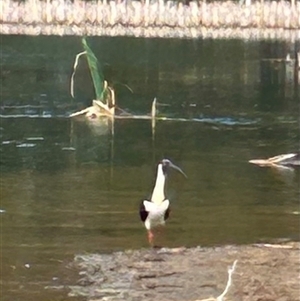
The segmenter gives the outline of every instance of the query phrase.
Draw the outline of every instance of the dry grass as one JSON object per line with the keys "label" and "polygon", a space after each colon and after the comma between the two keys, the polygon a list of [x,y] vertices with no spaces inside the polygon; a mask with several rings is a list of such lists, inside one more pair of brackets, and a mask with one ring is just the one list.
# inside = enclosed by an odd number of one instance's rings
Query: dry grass
{"label": "dry grass", "polygon": [[228,1],[224,2],[213,2],[209,3],[192,1],[187,5],[178,2],[161,0],[151,1],[147,0],[143,3],[135,0],[128,4],[123,1],[102,1],[88,2],[81,0],[70,1],[66,0],[55,0],[51,1],[29,0],[18,2],[11,0],[1,0],[0,15],[0,21],[2,25],[0,29],[1,33],[22,33],[26,29],[27,34],[33,34],[108,35],[162,36],[170,36],[174,30],[179,36],[203,36],[212,29],[218,30],[222,29],[222,35],[228,34],[228,30],[242,31],[246,29],[252,29],[251,35],[255,34],[255,30],[270,29],[277,31],[292,30],[300,30],[300,2],[296,1],[294,5],[287,1],[255,2],[250,5],[241,5],[237,2]]}

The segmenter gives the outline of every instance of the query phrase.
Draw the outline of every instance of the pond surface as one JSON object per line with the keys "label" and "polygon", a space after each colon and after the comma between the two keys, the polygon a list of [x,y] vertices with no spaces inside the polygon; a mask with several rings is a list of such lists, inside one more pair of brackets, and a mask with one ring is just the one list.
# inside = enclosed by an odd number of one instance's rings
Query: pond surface
{"label": "pond surface", "polygon": [[[183,169],[188,180],[173,172],[168,179],[167,194],[171,200],[172,212],[160,244],[170,247],[183,246],[241,244],[282,239],[299,240],[299,170],[276,170],[249,165],[248,160],[267,157],[299,150],[299,87],[289,66],[281,62],[274,65],[269,59],[284,57],[295,46],[282,43],[205,40],[152,40],[117,38],[93,38],[89,43],[103,63],[106,76],[116,87],[119,106],[137,114],[149,113],[153,98],[157,96],[159,114],[174,119],[156,122],[155,134],[152,133],[150,120],[116,120],[113,137],[105,120],[95,123],[76,122],[68,118],[69,113],[88,105],[94,96],[87,68],[83,61],[77,75],[76,99],[72,102],[69,92],[69,84],[75,55],[81,51],[80,39],[76,38],[3,36],[2,41],[1,81],[1,201],[0,210],[1,224],[2,300],[68,300],[67,293],[44,288],[75,283],[78,274],[68,265],[76,254],[88,252],[110,252],[114,250],[137,249],[148,246],[145,229],[138,216],[139,201],[151,194],[157,161],[167,157]],[[127,84],[133,90],[133,94],[123,85],[117,83]],[[194,119],[185,122],[175,118]]]}

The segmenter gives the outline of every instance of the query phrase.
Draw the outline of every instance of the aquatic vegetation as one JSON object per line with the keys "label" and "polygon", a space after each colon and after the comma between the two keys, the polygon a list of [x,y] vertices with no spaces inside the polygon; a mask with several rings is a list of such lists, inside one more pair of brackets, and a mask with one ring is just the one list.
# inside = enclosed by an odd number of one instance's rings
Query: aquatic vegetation
{"label": "aquatic vegetation", "polygon": [[[152,103],[150,114],[140,115],[132,114],[122,109],[116,105],[115,91],[107,82],[105,79],[99,63],[95,55],[87,43],[86,39],[82,37],[82,42],[84,50],[76,56],[74,64],[74,70],[71,79],[71,94],[74,98],[74,78],[79,58],[84,55],[86,56],[94,87],[96,99],[92,100],[92,106],[71,114],[70,117],[75,117],[84,116],[87,121],[95,127],[104,125],[101,119],[104,117],[109,117],[112,119],[138,119],[151,120],[152,132],[154,134],[156,123],[156,121],[166,121],[189,122],[197,122],[217,125],[230,126],[246,126],[258,124],[258,120],[254,120],[243,118],[237,118],[228,116],[224,117],[208,117],[192,118],[172,117],[160,114],[157,114],[157,106],[160,105],[155,97]],[[132,92],[132,91],[127,85],[126,87]],[[106,127],[109,123],[105,123]]]}
{"label": "aquatic vegetation", "polygon": [[99,67],[99,63],[96,57],[93,52],[88,45],[86,39],[82,37],[82,43],[84,51],[78,54],[75,59],[74,65],[74,69],[73,73],[71,77],[71,94],[74,98],[74,79],[79,58],[84,55],[86,56],[95,91],[96,99],[92,101],[92,106],[85,109],[81,111],[74,113],[69,116],[73,117],[82,115],[86,115],[86,117],[93,119],[97,117],[111,115],[113,116],[115,112],[115,93],[113,88],[108,85],[107,81],[104,80],[104,76],[102,71]]}

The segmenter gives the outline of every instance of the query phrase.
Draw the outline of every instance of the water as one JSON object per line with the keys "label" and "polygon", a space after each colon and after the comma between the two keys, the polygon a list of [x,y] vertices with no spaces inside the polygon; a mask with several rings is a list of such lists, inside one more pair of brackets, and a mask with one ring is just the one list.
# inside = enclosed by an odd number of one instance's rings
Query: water
{"label": "water", "polygon": [[[146,232],[138,217],[138,203],[151,192],[156,163],[163,157],[169,158],[183,169],[189,179],[174,173],[170,175],[167,192],[173,206],[162,243],[168,247],[207,245],[240,244],[281,239],[299,239],[299,171],[279,171],[250,165],[247,160],[296,151],[299,147],[299,88],[279,62],[275,67],[265,59],[285,57],[286,50],[293,46],[281,43],[228,41],[156,40],[95,38],[89,42],[103,63],[107,78],[115,84],[119,106],[137,114],[149,113],[154,96],[162,104],[158,108],[161,115],[173,118],[195,119],[191,121],[170,120],[157,122],[153,136],[149,120],[116,120],[113,138],[105,120],[97,125],[70,121],[67,114],[89,104],[93,94],[86,67],[83,62],[77,78],[76,99],[72,103],[68,91],[74,56],[82,50],[78,38],[36,37],[14,37],[6,36],[2,38],[1,146],[1,201],[0,210],[1,224],[2,300],[68,300],[67,291],[44,288],[75,283],[78,274],[69,265],[76,253],[101,252],[147,247]],[[118,83],[128,84],[133,90],[133,94]]]}

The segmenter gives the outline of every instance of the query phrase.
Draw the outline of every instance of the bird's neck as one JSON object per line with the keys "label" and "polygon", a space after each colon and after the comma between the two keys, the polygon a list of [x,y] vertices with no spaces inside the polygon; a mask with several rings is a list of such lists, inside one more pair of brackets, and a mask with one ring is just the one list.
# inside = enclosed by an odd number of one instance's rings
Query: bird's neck
{"label": "bird's neck", "polygon": [[153,203],[160,204],[164,201],[165,197],[164,189],[166,177],[164,173],[163,172],[162,166],[160,163],[158,166],[157,172],[157,176],[154,188],[152,193],[151,200]]}

